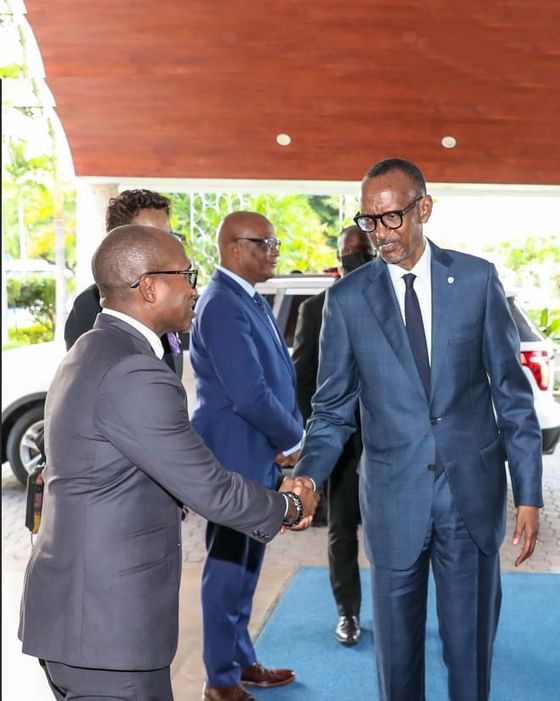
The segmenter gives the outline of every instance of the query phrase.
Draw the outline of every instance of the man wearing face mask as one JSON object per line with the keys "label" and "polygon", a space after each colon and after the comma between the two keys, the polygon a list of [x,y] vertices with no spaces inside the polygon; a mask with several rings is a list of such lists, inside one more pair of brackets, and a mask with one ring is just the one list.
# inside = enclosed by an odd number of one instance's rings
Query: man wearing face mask
{"label": "man wearing face mask", "polygon": [[[328,510],[328,548],[330,581],[339,616],[335,632],[336,641],[348,646],[356,644],[361,634],[359,619],[361,600],[361,591],[358,561],[358,526],[360,522],[357,467],[362,451],[359,417],[356,412],[356,431],[349,439],[326,485],[326,494]],[[299,407],[306,421],[312,413],[311,400],[315,392],[319,355],[319,338],[326,290],[307,300],[300,306],[294,339],[292,359],[296,370]],[[351,226],[342,230],[338,240],[337,256],[340,274],[344,276],[376,257],[376,253],[369,236],[355,226]]]}

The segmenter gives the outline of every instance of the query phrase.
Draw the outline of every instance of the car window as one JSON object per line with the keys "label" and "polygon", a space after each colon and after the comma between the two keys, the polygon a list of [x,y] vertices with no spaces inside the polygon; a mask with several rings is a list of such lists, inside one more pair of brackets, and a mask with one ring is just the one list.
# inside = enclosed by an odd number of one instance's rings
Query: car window
{"label": "car window", "polygon": [[302,275],[277,276],[264,283],[257,284],[257,289],[268,301],[289,349],[292,349],[299,310],[302,303],[307,299],[330,287],[336,279],[333,275],[318,274]]}
{"label": "car window", "polygon": [[512,315],[517,326],[521,342],[531,342],[544,340],[544,337],[538,328],[530,319],[516,300],[512,297],[508,297],[508,301]]}
{"label": "car window", "polygon": [[299,308],[303,301],[309,298],[310,295],[290,295],[284,297],[280,315],[280,327],[283,333],[288,348],[292,348],[293,344],[297,320]]}

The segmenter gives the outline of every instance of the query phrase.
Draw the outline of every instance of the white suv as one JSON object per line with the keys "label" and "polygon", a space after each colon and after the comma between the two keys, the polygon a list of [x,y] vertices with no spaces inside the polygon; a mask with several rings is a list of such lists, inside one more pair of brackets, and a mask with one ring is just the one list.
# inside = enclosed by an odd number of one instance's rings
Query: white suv
{"label": "white suv", "polygon": [[[8,461],[16,477],[25,485],[29,473],[41,458],[36,441],[42,430],[46,393],[57,366],[65,352],[65,347],[52,342],[18,348],[2,352],[2,462]],[[532,387],[535,399],[535,405],[543,436],[543,452],[549,454],[553,452],[560,437],[560,404],[553,398],[554,364],[552,343],[545,338],[530,320],[511,295],[508,300],[521,337],[521,360]],[[291,351],[299,306],[306,299],[331,286],[336,279],[333,275],[292,274],[288,276],[279,276],[257,285],[258,291],[267,298],[272,308]],[[183,381],[186,387],[190,406],[194,406],[194,385],[188,355],[185,354]]]}

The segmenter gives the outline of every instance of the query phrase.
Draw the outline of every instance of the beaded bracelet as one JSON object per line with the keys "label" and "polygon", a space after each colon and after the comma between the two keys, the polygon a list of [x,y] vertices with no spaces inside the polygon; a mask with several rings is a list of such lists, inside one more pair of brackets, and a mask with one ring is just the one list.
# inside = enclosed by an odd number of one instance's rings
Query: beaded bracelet
{"label": "beaded bracelet", "polygon": [[304,517],[304,510],[302,501],[300,497],[295,493],[290,491],[282,492],[294,505],[296,509],[296,516],[292,519],[290,519],[286,516],[283,521],[283,525],[288,527],[292,527],[298,525]]}

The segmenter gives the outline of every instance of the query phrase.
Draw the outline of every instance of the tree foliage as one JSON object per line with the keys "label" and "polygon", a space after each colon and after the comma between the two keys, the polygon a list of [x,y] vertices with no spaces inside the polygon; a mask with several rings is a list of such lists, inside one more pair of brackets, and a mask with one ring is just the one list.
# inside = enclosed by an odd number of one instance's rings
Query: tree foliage
{"label": "tree foliage", "polygon": [[541,299],[545,299],[545,304],[528,310],[529,315],[545,335],[555,339],[560,338],[560,310],[557,303],[560,298],[560,247],[553,237],[538,236],[528,236],[522,244],[505,241],[493,246],[487,246],[485,250],[494,254],[501,263],[501,267],[511,275],[514,286],[518,289],[541,291]]}
{"label": "tree foliage", "polygon": [[302,195],[288,195],[280,196],[261,193],[250,198],[250,209],[266,216],[273,224],[277,236],[282,242],[277,272],[282,275],[297,269],[302,272],[320,272],[326,267],[332,266],[336,261],[336,252],[326,244],[326,225],[311,206],[307,197]]}
{"label": "tree foliage", "polygon": [[[3,164],[2,183],[4,198],[3,214],[4,246],[5,253],[12,259],[29,258],[40,258],[51,263],[55,262],[54,204],[51,186],[53,174],[52,167],[52,158],[49,154],[26,158],[27,143],[22,139],[5,138],[6,158]],[[76,265],[75,250],[75,189],[67,188],[65,194],[65,235],[66,263],[68,270],[74,271]]]}
{"label": "tree foliage", "polygon": [[55,279],[51,276],[39,276],[35,275],[18,278],[9,278],[7,282],[8,307],[19,309],[26,309],[30,312],[37,324],[42,326],[52,333],[55,319]]}
{"label": "tree foliage", "polygon": [[[282,242],[278,270],[281,275],[296,269],[305,272],[319,272],[335,263],[336,235],[330,245],[326,234],[328,226],[318,214],[319,198],[312,198],[302,195],[283,195],[236,193],[166,193],[171,200],[171,221],[173,229],[183,234],[187,252],[201,272],[201,284],[205,284],[215,268],[219,259],[216,241],[216,232],[221,221],[228,213],[238,210],[255,211],[267,217],[275,227],[276,235]],[[326,207],[334,208],[330,198],[324,197]],[[331,215],[330,219],[332,226],[334,220]]]}

